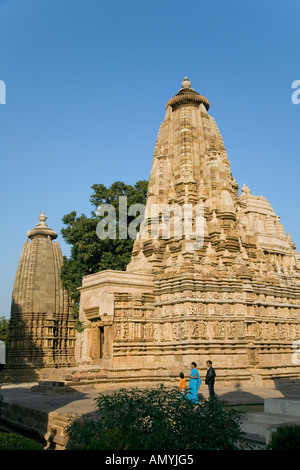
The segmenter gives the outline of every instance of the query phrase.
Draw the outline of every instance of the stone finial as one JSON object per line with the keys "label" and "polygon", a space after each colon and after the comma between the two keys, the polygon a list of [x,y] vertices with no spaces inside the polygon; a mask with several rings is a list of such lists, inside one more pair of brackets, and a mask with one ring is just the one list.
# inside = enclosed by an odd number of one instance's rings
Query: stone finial
{"label": "stone finial", "polygon": [[45,215],[43,211],[41,211],[41,213],[39,217],[37,218],[40,220],[40,224],[36,224],[39,225],[48,225],[44,222],[48,219],[47,218]]}
{"label": "stone finial", "polygon": [[182,85],[182,88],[187,89],[189,89],[191,87],[191,83],[188,78],[189,77],[185,77],[184,80],[181,85]]}
{"label": "stone finial", "polygon": [[206,110],[208,110],[210,106],[209,101],[203,96],[198,93],[191,87],[191,83],[186,76],[181,84],[182,87],[175,96],[168,101],[166,107],[171,106],[173,111],[179,106],[187,104],[194,103],[199,104],[197,105],[203,104]]}
{"label": "stone finial", "polygon": [[32,239],[36,236],[49,236],[52,240],[56,238],[58,236],[56,232],[50,229],[46,223],[46,221],[47,217],[46,217],[44,212],[42,210],[41,213],[39,217],[38,218],[40,222],[36,225],[36,227],[31,230],[27,233],[27,237],[31,239]]}
{"label": "stone finial", "polygon": [[244,184],[243,185],[242,189],[241,187],[242,195],[246,194],[250,194],[251,192],[249,188],[249,187]]}

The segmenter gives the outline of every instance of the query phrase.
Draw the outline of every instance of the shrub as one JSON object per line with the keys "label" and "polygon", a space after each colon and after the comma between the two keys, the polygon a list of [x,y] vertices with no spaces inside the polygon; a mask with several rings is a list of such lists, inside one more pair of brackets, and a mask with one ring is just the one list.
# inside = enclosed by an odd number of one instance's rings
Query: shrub
{"label": "shrub", "polygon": [[241,448],[242,433],[239,426],[242,414],[240,411],[226,407],[226,403],[216,398],[207,400],[201,399],[197,405],[188,400],[179,398],[178,390],[168,390],[161,386],[160,388],[143,390],[135,389],[117,391],[111,395],[99,395],[96,399],[97,411],[95,416],[86,415],[81,419],[73,421],[67,430],[68,437],[67,450],[75,449],[90,450],[173,450],[206,449],[232,450]]}
{"label": "shrub", "polygon": [[286,426],[280,427],[273,433],[270,441],[267,447],[268,450],[300,450],[300,425],[293,425]]}
{"label": "shrub", "polygon": [[0,450],[43,450],[42,445],[32,439],[17,434],[9,433],[0,433]]}

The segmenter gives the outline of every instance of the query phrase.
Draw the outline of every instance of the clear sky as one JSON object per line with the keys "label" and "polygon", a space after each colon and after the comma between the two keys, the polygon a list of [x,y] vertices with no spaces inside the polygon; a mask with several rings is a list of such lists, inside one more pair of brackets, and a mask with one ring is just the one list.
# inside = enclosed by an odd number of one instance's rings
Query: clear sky
{"label": "clear sky", "polygon": [[299,219],[300,171],[300,106],[292,103],[292,82],[300,79],[300,0],[142,0],[0,0],[0,79],[6,84],[6,104],[0,104],[1,243],[0,272],[0,316],[9,316],[13,283],[26,232],[34,227],[41,210],[46,211],[48,225],[59,233],[59,241],[64,254],[69,255],[69,247],[65,245],[60,234],[63,215],[75,210],[88,215],[92,209],[89,200],[92,184],[99,183],[109,185],[118,179],[132,185],[138,180],[149,178],[156,137],[165,113],[165,104],[179,89],[183,79],[187,74],[194,89],[208,98],[211,104],[210,113],[216,120],[225,144],[233,175],[240,187],[245,183],[253,194],[267,197],[300,252],[300,224]]}

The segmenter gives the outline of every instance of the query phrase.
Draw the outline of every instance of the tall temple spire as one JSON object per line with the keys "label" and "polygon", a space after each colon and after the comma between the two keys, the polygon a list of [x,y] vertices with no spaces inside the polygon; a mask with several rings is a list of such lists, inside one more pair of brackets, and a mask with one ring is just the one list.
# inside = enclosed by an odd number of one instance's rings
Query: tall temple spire
{"label": "tall temple spire", "polygon": [[[81,365],[101,364],[112,380],[116,373],[127,381],[135,378],[160,382],[177,380],[178,370],[188,370],[191,360],[197,361],[203,374],[208,357],[217,364],[219,381],[230,384],[237,382],[261,386],[264,381],[299,376],[299,365],[292,362],[292,344],[300,338],[300,265],[290,236],[286,235],[279,218],[268,201],[262,196],[254,196],[245,184],[239,195],[239,187],[232,174],[226,150],[216,122],[208,112],[210,107],[207,99],[192,88],[190,80],[185,77],[178,92],[167,102],[164,119],[158,133],[149,181],[145,217],[133,246],[132,257],[126,272],[103,271],[83,278],[80,303],[80,319],[85,326],[80,339],[82,347]],[[178,233],[177,228],[183,220],[180,216],[187,206],[189,210],[187,220],[192,228],[192,234]],[[99,346],[104,335],[106,345],[104,354]],[[195,215],[200,211],[199,233]],[[155,236],[150,236],[153,228]]]}
{"label": "tall temple spire", "polygon": [[[149,234],[142,223],[142,229],[134,245],[131,262],[127,269],[133,271],[142,265],[140,261],[142,251],[145,268],[150,266],[162,275],[167,265],[169,277],[171,264],[175,273],[182,269],[176,260],[183,252],[187,271],[200,273],[203,269],[206,274],[215,272],[214,263],[209,264],[206,255],[207,245],[211,244],[215,251],[215,259],[219,262],[224,256],[226,265],[232,276],[241,274],[241,267],[234,261],[238,253],[248,254],[242,257],[243,272],[247,269],[252,276],[261,276],[260,263],[269,259],[269,252],[280,246],[280,263],[286,257],[294,256],[292,244],[285,235],[281,223],[268,202],[264,198],[252,196],[249,189],[244,184],[240,197],[238,191],[238,185],[232,175],[230,165],[221,135],[214,119],[208,114],[209,104],[207,99],[192,89],[190,80],[185,77],[178,92],[167,104],[165,118],[161,125],[156,144],[156,149],[164,148],[163,155],[155,150],[153,164],[148,186],[147,214],[149,219],[144,223],[155,223],[150,215],[152,204],[177,204],[182,206],[190,203],[194,216],[197,207],[202,205],[204,217],[203,230],[201,234],[203,245],[189,243],[183,238],[176,241],[177,249],[165,250],[175,243],[175,238],[155,240],[149,239]],[[193,263],[187,263],[188,256],[193,257]],[[195,255],[186,255],[192,249]],[[135,258],[139,259],[139,264],[135,265]],[[162,233],[161,225],[157,232]],[[171,255],[173,263],[168,260]]]}

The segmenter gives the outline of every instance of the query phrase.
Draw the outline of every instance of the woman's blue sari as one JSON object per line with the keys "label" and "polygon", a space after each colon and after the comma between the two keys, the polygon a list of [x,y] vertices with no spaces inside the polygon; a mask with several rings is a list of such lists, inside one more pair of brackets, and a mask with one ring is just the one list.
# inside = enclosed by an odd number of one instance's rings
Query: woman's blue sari
{"label": "woman's blue sari", "polygon": [[199,373],[196,369],[192,369],[191,372],[191,377],[197,377],[195,378],[190,378],[189,384],[189,388],[187,398],[191,400],[191,401],[195,403],[199,403],[198,398],[198,391],[200,387],[201,383],[201,379]]}

